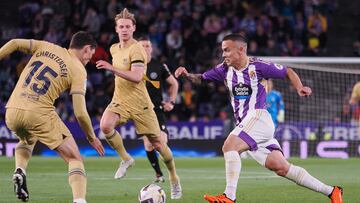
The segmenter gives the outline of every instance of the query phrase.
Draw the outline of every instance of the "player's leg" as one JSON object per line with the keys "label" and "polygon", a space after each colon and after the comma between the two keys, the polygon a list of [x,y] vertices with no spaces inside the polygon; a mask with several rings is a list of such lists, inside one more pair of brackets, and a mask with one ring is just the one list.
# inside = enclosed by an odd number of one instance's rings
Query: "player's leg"
{"label": "player's leg", "polygon": [[[267,116],[263,114],[268,114],[266,110],[256,110],[249,113],[235,128],[230,134],[226,140],[223,146],[223,151],[225,160],[226,178],[226,188],[224,194],[216,196],[205,195],[204,198],[210,202],[234,202],[236,198],[236,192],[238,180],[240,174],[241,168],[241,161],[239,153],[241,153],[248,150],[252,151],[256,151],[258,147],[257,144],[258,140],[256,139],[258,135],[262,136],[273,132],[274,128],[273,123],[270,116],[266,117]],[[264,120],[265,119],[269,120],[270,125]],[[270,134],[271,137],[274,134]]]}
{"label": "player's leg", "polygon": [[33,149],[35,145],[35,142],[30,145],[27,144],[23,141],[19,141],[15,148],[15,169],[17,169],[19,168],[26,173],[27,166],[29,161],[32,156]]}
{"label": "player's leg", "polygon": [[145,149],[147,156],[148,159],[156,174],[156,177],[154,181],[155,183],[160,182],[164,182],[165,180],[163,176],[163,174],[160,168],[160,165],[158,160],[157,153],[153,146],[150,142],[146,136],[144,136],[143,139]]}
{"label": "player's leg", "polygon": [[127,168],[131,167],[134,163],[135,162],[133,158],[128,154],[123,144],[123,141],[121,136],[117,130],[114,128],[119,124],[121,117],[120,119],[120,114],[116,113],[108,108],[104,111],[104,112],[100,122],[100,128],[104,134],[107,142],[118,154],[122,160],[115,174],[114,178],[117,179],[124,177],[126,174]]}
{"label": "player's leg", "polygon": [[65,138],[63,142],[55,149],[60,155],[68,165],[68,182],[72,189],[73,199],[73,203],[86,203],[85,196],[86,198],[86,194],[87,180],[83,160],[73,137],[71,136]]}
{"label": "player's leg", "polygon": [[266,158],[265,167],[275,172],[277,175],[285,177],[299,185],[320,193],[330,197],[334,203],[342,203],[342,188],[335,186],[330,186],[325,184],[316,178],[312,176],[303,168],[289,163],[285,158],[281,152],[277,150],[273,150]]}
{"label": "player's leg", "polygon": [[171,189],[171,199],[177,199],[181,198],[182,194],[182,188],[181,190],[180,180],[176,172],[175,164],[172,153],[170,149],[167,145],[165,139],[161,136],[160,131],[161,133],[159,126],[157,118],[153,109],[147,109],[141,114],[135,114],[131,116],[134,121],[136,131],[138,135],[147,136],[150,142],[156,150],[160,153],[161,157],[167,168],[169,172],[169,177]]}
{"label": "player's leg", "polygon": [[31,158],[33,149],[35,145],[35,142],[31,145],[26,144],[24,141],[20,141],[16,146],[15,151],[15,170],[13,175],[14,191],[16,194],[18,199],[20,199],[23,201],[28,201],[29,199],[29,193],[27,188],[26,173],[27,166],[30,159]]}
{"label": "player's leg", "polygon": [[237,134],[239,129],[235,128],[230,134],[225,141],[222,150],[224,154],[225,163],[226,181],[226,186],[224,194],[216,196],[208,195],[204,196],[205,200],[212,202],[235,202],[236,196],[237,185],[240,174],[241,168],[241,161],[239,153],[240,153],[249,149],[249,145],[241,138]]}
{"label": "player's leg", "polygon": [[179,176],[177,174],[176,170],[175,163],[172,152],[168,146],[163,140],[160,136],[148,135],[149,140],[153,146],[159,153],[168,170],[169,174],[169,179],[171,190],[171,199],[180,199],[182,195],[182,190]]}
{"label": "player's leg", "polygon": [[24,122],[24,115],[25,111],[16,109],[9,108],[6,112],[6,123],[8,128],[11,129],[20,140],[18,144],[16,145],[15,150],[15,168],[14,173],[12,178],[14,185],[14,191],[18,199],[19,199],[25,202],[29,200],[29,193],[27,188],[26,173],[27,166],[30,159],[32,155],[32,152],[36,142],[36,139],[29,133],[27,129],[26,122]]}

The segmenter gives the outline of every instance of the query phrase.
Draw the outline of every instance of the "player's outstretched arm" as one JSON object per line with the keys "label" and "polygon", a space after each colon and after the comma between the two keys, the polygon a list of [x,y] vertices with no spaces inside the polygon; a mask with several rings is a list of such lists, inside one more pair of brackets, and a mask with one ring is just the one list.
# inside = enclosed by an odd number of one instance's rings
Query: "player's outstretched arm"
{"label": "player's outstretched arm", "polygon": [[295,88],[296,89],[299,96],[310,96],[312,92],[311,88],[303,85],[301,81],[301,80],[296,72],[291,68],[287,68],[287,76],[289,79],[291,83]]}
{"label": "player's outstretched arm", "polygon": [[132,64],[131,69],[130,71],[126,71],[118,69],[117,69],[107,62],[102,60],[100,60],[96,62],[96,67],[99,69],[103,69],[108,70],[112,72],[119,77],[120,77],[132,82],[137,83],[141,82],[143,79],[144,74],[144,70],[145,68],[143,64],[142,65],[138,64]]}
{"label": "player's outstretched arm", "polygon": [[175,76],[176,78],[183,77],[187,79],[196,84],[201,84],[202,80],[202,75],[200,74],[194,74],[188,73],[188,72],[185,67],[178,67],[175,72]]}
{"label": "player's outstretched arm", "polygon": [[100,156],[104,156],[105,152],[102,144],[98,138],[95,135],[91,122],[90,118],[86,109],[86,104],[84,95],[80,94],[73,94],[72,96],[74,113],[78,121],[80,126],[84,132],[89,142],[96,151],[97,151]]}
{"label": "player's outstretched arm", "polygon": [[12,39],[3,46],[1,47],[0,52],[0,60],[5,57],[9,55],[15,51],[21,51],[26,53],[30,53],[31,52],[31,48],[32,40],[22,39]]}

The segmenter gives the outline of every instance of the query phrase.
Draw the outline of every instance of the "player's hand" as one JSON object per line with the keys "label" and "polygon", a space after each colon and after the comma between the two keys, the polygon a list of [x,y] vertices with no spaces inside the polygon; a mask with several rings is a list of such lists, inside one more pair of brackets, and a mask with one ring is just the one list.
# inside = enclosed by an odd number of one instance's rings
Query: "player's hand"
{"label": "player's hand", "polygon": [[109,63],[103,60],[100,60],[96,62],[96,65],[97,69],[103,69],[111,71],[113,70],[113,66]]}
{"label": "player's hand", "polygon": [[177,78],[181,76],[183,76],[187,77],[189,73],[188,72],[185,67],[180,66],[180,67],[177,68],[175,72],[175,77]]}
{"label": "player's hand", "polygon": [[302,97],[305,96],[310,96],[312,93],[312,91],[310,87],[304,86],[303,87],[297,90],[298,95]]}
{"label": "player's hand", "polygon": [[89,142],[93,148],[97,151],[100,156],[104,156],[105,155],[105,151],[103,146],[101,142],[98,138],[94,138],[91,142],[90,140]]}
{"label": "player's hand", "polygon": [[165,112],[169,112],[169,111],[173,110],[174,106],[171,102],[162,102],[162,106],[163,106]]}

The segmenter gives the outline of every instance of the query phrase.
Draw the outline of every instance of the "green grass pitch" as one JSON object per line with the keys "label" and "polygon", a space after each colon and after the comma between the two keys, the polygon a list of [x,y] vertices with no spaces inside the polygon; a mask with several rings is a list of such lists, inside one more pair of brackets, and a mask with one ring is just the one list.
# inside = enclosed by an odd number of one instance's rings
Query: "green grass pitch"
{"label": "green grass pitch", "polygon": [[[145,158],[137,158],[135,167],[130,168],[125,178],[120,180],[114,180],[113,176],[119,163],[117,158],[85,158],[85,164],[88,180],[87,202],[92,203],[136,203],[140,188],[151,182],[154,177],[154,172]],[[283,178],[279,178],[273,173],[263,168],[252,160],[242,160],[242,171],[238,185],[237,196],[237,202],[254,203],[314,203],[331,202],[328,198],[321,194],[303,188]],[[204,202],[203,197],[204,193],[219,194],[224,191],[225,183],[224,162],[223,158],[176,158],[177,169],[180,176],[183,189],[183,198],[179,200],[170,200],[168,178],[165,183],[160,184],[164,189],[167,195],[167,202],[184,203],[199,203]],[[27,173],[30,202],[43,203],[68,203],[72,201],[70,188],[67,181],[67,167],[60,158],[33,157],[29,164]],[[307,169],[312,175],[329,184],[336,184],[344,187],[344,203],[360,203],[360,158],[354,158],[345,160],[335,159],[322,159],[312,158],[307,160],[291,159],[290,161]],[[11,180],[14,164],[14,158],[0,157],[0,203],[19,202],[15,197]],[[165,172],[165,166],[161,167]]]}

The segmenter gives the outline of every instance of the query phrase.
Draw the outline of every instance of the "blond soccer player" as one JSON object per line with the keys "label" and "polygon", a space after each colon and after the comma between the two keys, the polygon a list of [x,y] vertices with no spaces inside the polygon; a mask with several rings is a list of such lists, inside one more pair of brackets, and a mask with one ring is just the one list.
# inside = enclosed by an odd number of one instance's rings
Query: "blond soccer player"
{"label": "blond soccer player", "polygon": [[[357,82],[352,89],[352,92],[349,102],[351,105],[355,105],[360,99],[360,82]],[[357,121],[359,122],[358,133],[360,133],[360,119]]]}
{"label": "blond soccer player", "polygon": [[0,50],[0,60],[15,51],[21,51],[32,55],[31,59],[22,72],[15,88],[6,106],[6,124],[17,136],[20,140],[15,149],[15,172],[13,176],[14,185],[14,189],[18,199],[25,201],[29,201],[29,194],[26,182],[26,171],[35,143],[38,141],[48,146],[49,148],[58,152],[68,165],[68,177],[69,183],[72,189],[74,203],[85,203],[86,189],[87,182],[82,158],[72,135],[55,111],[54,102],[60,94],[69,89],[72,96],[75,115],[90,144],[95,148],[100,155],[104,155],[104,150],[102,144],[96,137],[85,105],[86,80],[87,74],[84,66],[91,58],[95,50],[96,43],[90,34],[83,32],[79,32],[74,34],[70,43],[70,48],[66,49],[44,41],[21,39],[14,39],[5,44]]}
{"label": "blond soccer player", "polygon": [[105,69],[115,74],[115,88],[112,100],[104,112],[100,123],[100,127],[106,138],[110,146],[116,150],[122,160],[118,169],[115,174],[114,178],[119,179],[125,176],[126,171],[130,166],[134,165],[134,160],[126,151],[123,145],[122,137],[115,129],[116,126],[124,124],[129,120],[133,120],[134,122],[137,135],[142,136],[146,136],[154,147],[161,155],[166,166],[169,172],[169,177],[171,189],[171,199],[179,199],[182,195],[182,191],[179,178],[176,172],[174,160],[171,151],[160,135],[160,130],[156,116],[153,109],[154,107],[147,92],[144,77],[146,70],[147,58],[144,48],[132,37],[136,27],[135,16],[125,8],[115,17],[116,29],[119,39],[119,43],[113,44],[110,49],[113,60],[112,65],[106,62],[101,60],[97,62],[98,69]]}

